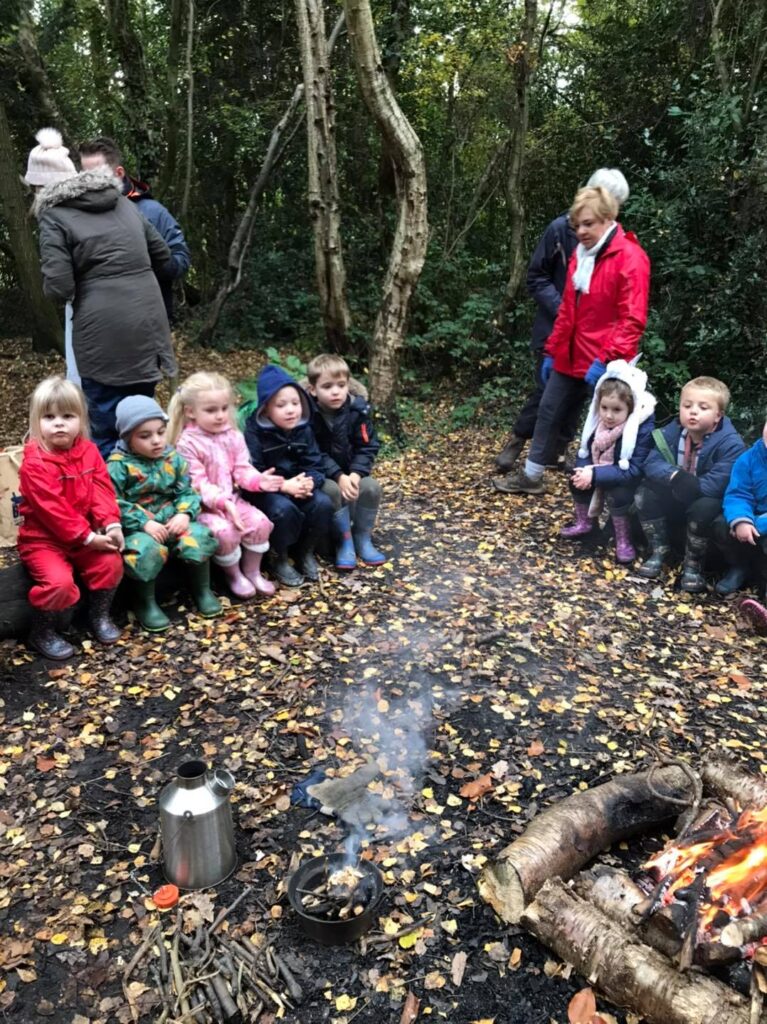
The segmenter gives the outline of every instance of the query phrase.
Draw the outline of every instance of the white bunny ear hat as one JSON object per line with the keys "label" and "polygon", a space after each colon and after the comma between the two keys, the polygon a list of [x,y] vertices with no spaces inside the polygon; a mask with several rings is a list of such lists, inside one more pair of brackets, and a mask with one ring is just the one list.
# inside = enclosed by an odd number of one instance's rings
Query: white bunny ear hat
{"label": "white bunny ear hat", "polygon": [[598,408],[599,392],[603,383],[611,379],[620,380],[631,389],[635,406],[626,421],[621,438],[621,457],[618,464],[622,470],[627,470],[635,449],[639,426],[654,412],[656,401],[654,397],[646,391],[647,379],[646,373],[634,365],[622,360],[615,360],[607,365],[605,372],[597,383],[587,417],[583,428],[578,456],[586,459],[589,455],[589,440],[596,430],[599,422]]}

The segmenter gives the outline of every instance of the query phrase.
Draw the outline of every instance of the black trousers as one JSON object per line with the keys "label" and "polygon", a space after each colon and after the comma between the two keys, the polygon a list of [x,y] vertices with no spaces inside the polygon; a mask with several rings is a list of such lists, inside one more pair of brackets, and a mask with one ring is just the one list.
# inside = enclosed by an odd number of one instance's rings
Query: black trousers
{"label": "black trousers", "polygon": [[644,522],[657,519],[666,519],[671,527],[692,526],[697,533],[704,533],[709,531],[716,518],[721,515],[721,498],[699,497],[687,505],[677,500],[672,494],[668,484],[645,480],[637,493],[636,499],[640,520]]}
{"label": "black trousers", "polygon": [[[611,513],[619,515],[627,515],[633,503],[636,489],[636,485],[621,485],[610,488],[604,488],[607,505]],[[587,490],[576,489],[570,483],[570,491],[574,501],[578,504],[589,504],[595,489],[593,487]]]}
{"label": "black trousers", "polygon": [[528,458],[531,462],[541,466],[550,465],[556,461],[558,442],[564,431],[571,429],[575,432],[573,424],[577,424],[582,409],[591,397],[592,389],[582,380],[552,370],[541,399],[535,423],[532,441],[529,447]]}
{"label": "black trousers", "polygon": [[748,543],[741,542],[732,536],[727,522],[721,514],[712,524],[712,534],[715,542],[722,552],[724,558],[728,565],[753,569],[754,575],[763,578],[767,575],[767,536],[760,537],[755,546]]}
{"label": "black trousers", "polygon": [[[535,363],[534,369],[535,387],[528,395],[523,406],[519,412],[512,429],[515,436],[529,440],[534,434],[540,404],[545,390],[545,385],[541,377],[541,372],[544,356],[542,349],[533,352]],[[578,409],[571,414],[567,414],[558,428],[558,446],[561,450],[572,441],[576,434],[578,423]]]}

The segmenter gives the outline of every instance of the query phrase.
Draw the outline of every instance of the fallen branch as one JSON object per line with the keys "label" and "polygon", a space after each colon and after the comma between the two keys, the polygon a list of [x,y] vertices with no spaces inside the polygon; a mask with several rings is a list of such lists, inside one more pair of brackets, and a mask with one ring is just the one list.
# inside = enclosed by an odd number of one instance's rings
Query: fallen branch
{"label": "fallen branch", "polygon": [[654,770],[650,786],[650,773],[623,775],[591,790],[577,793],[550,807],[534,819],[523,834],[501,852],[497,860],[483,871],[478,884],[480,893],[506,923],[517,923],[526,907],[546,880],[553,877],[569,879],[599,853],[616,842],[642,832],[653,830],[678,813],[679,803],[686,795],[691,804],[695,794],[686,773],[676,765]]}
{"label": "fallen branch", "polygon": [[767,806],[767,782],[725,761],[713,761],[703,766],[702,773],[703,783],[720,796],[737,801],[741,808],[751,807],[757,810]]}

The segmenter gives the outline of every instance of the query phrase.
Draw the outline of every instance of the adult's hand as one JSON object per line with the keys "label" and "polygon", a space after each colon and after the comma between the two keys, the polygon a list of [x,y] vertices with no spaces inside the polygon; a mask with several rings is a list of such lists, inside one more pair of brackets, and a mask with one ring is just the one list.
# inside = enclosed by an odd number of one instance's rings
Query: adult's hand
{"label": "adult's hand", "polygon": [[599,380],[604,374],[606,370],[606,366],[601,360],[595,359],[592,363],[587,372],[584,379],[587,384],[593,389],[595,388]]}
{"label": "adult's hand", "polygon": [[541,379],[545,387],[551,375],[553,369],[554,361],[553,357],[546,355],[543,360],[540,372]]}

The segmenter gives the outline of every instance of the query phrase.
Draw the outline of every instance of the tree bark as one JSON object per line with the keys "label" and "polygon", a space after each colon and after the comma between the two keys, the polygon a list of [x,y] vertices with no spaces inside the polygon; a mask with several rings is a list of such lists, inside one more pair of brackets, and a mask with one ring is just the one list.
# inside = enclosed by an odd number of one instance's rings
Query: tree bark
{"label": "tree bark", "polygon": [[104,0],[111,41],[120,63],[124,78],[124,100],[123,107],[126,121],[129,126],[129,138],[137,160],[136,172],[141,176],[152,177],[157,166],[157,147],[152,125],[151,101],[152,91],[143,45],[140,36],[136,30],[129,0]]}
{"label": "tree bark", "polygon": [[399,106],[383,69],[369,0],[343,0],[359,86],[365,102],[391,155],[396,187],[396,226],[370,351],[370,380],[372,397],[382,418],[398,434],[399,424],[396,410],[401,352],[404,345],[409,304],[424,264],[428,242],[427,187],[425,164],[420,140]]}
{"label": "tree bark", "polygon": [[335,133],[335,112],[329,62],[329,49],[325,33],[323,0],[295,0],[306,101],[309,212],[313,228],[316,277],[328,349],[341,353],[347,349],[347,338],[351,320],[346,294],[346,274],[342,249]]}
{"label": "tree bark", "polygon": [[496,861],[485,869],[479,883],[480,893],[506,923],[518,923],[525,908],[546,880],[556,876],[568,880],[596,855],[617,841],[657,827],[680,812],[679,801],[688,797],[692,800],[690,781],[681,769],[670,765],[655,771],[650,788],[648,773],[621,776],[591,790],[577,793],[550,807],[534,819],[523,834],[500,853]]}
{"label": "tree bark", "polygon": [[166,125],[165,132],[166,150],[158,190],[159,196],[166,196],[172,189],[176,180],[178,157],[179,135],[179,73],[181,44],[183,25],[183,0],[170,0],[170,18],[166,76]]}
{"label": "tree bark", "polygon": [[32,223],[19,177],[19,165],[14,148],[5,106],[0,101],[0,209],[6,222],[17,270],[19,282],[31,320],[31,330],[34,350],[40,352],[52,349],[63,352],[63,332],[55,307],[43,294],[38,249],[32,229]]}
{"label": "tree bark", "polygon": [[36,30],[27,5],[25,5],[20,16],[17,37],[18,46],[23,58],[27,81],[40,113],[46,124],[58,129],[67,145],[71,147],[73,143],[68,127],[57,101],[37,45]]}
{"label": "tree bark", "polygon": [[195,0],[188,0],[186,55],[185,63],[187,84],[186,121],[186,154],[183,196],[181,206],[181,219],[186,221],[189,205],[193,167],[194,85],[193,51],[194,47],[195,16]]}
{"label": "tree bark", "polygon": [[512,69],[513,87],[511,92],[513,116],[510,137],[507,185],[507,200],[510,212],[510,269],[500,312],[506,314],[513,307],[525,273],[526,261],[523,244],[526,213],[523,194],[523,182],[530,101],[530,89],[535,70],[534,43],[538,9],[537,0],[525,0],[523,25],[520,40],[507,51],[507,59]]}
{"label": "tree bark", "polygon": [[681,974],[658,952],[630,937],[597,908],[580,898],[558,878],[546,882],[523,914],[521,923],[539,939],[602,991],[615,1005],[627,1007],[651,1024],[749,1024],[749,1009],[744,998],[725,985],[701,974]]}
{"label": "tree bark", "polygon": [[767,782],[752,774],[725,761],[709,761],[703,767],[701,773],[704,784],[722,798],[728,798],[737,802],[741,808],[751,807],[757,809],[767,807]]}

